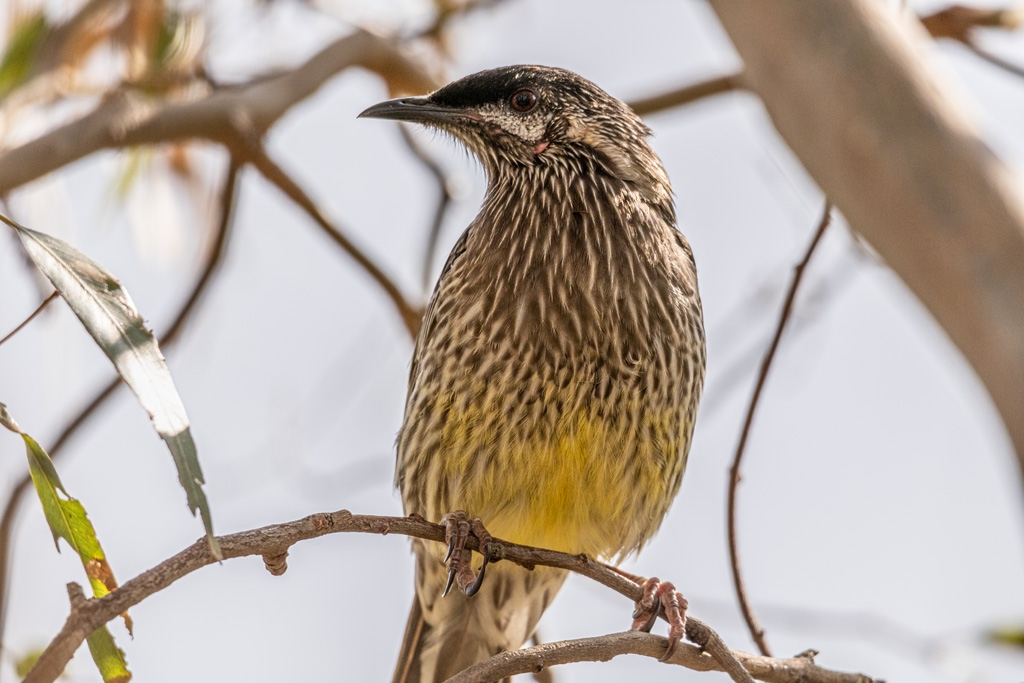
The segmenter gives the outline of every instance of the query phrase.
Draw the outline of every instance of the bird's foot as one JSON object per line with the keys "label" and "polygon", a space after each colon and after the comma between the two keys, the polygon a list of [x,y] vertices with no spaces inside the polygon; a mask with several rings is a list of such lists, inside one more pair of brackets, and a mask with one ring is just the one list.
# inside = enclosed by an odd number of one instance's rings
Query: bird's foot
{"label": "bird's foot", "polygon": [[650,632],[662,609],[669,624],[668,646],[660,661],[666,661],[672,657],[678,644],[685,635],[686,613],[688,602],[675,588],[673,584],[653,577],[645,580],[637,580],[643,591],[641,599],[636,603],[631,630]]}
{"label": "bird's foot", "polygon": [[[458,510],[447,514],[439,522],[445,527],[445,534],[448,550],[444,560],[448,567],[448,577],[442,597],[446,596],[455,582],[467,596],[473,596],[478,592],[482,584],[489,559],[487,546],[492,539],[479,517],[469,518],[466,512]],[[483,558],[479,573],[474,576],[471,559],[471,551],[465,547],[470,534],[477,538],[479,551]]]}

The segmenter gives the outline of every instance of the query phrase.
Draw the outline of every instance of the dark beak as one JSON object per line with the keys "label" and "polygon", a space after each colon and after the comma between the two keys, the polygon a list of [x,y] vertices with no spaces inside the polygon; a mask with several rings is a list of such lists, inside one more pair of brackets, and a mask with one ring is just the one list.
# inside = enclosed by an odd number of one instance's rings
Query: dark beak
{"label": "dark beak", "polygon": [[427,97],[409,97],[385,101],[370,107],[359,114],[357,118],[370,118],[385,119],[428,124],[440,124],[464,118],[470,114],[463,109],[447,107],[436,104]]}

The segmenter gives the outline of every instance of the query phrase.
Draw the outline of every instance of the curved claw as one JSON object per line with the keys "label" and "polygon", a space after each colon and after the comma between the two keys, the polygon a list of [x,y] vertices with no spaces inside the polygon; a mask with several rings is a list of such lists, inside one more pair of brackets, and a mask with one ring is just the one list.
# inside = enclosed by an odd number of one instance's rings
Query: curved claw
{"label": "curved claw", "polygon": [[[453,585],[457,583],[461,591],[470,597],[479,591],[483,581],[486,567],[489,562],[488,544],[492,538],[479,518],[469,518],[465,511],[457,510],[443,516],[441,523],[445,528],[448,549],[443,561],[448,565],[448,577],[442,596],[446,597]],[[471,564],[471,552],[466,546],[468,538],[472,535],[478,539],[478,549],[484,559],[479,573],[474,576]]]}
{"label": "curved claw", "polygon": [[[640,631],[649,633],[657,621],[661,607],[661,598],[656,596],[655,601],[650,613],[648,620],[635,629]],[[640,617],[643,612],[639,609],[634,611],[633,618],[636,619]]]}
{"label": "curved claw", "polygon": [[658,662],[668,662],[674,654],[680,641],[679,639],[670,638],[668,644],[666,651],[662,656],[658,658]]}
{"label": "curved claw", "polygon": [[448,541],[448,546],[446,554],[442,561],[446,563],[448,562],[452,555],[456,546],[457,540],[457,535],[452,534]]}
{"label": "curved claw", "polygon": [[687,600],[677,592],[673,584],[669,582],[663,582],[656,578],[638,581],[642,590],[642,597],[637,602],[633,616],[634,622],[631,630],[650,632],[661,611],[664,610],[665,617],[669,624],[668,645],[665,652],[658,660],[664,662],[672,658],[679,643],[685,635]]}
{"label": "curved claw", "polygon": [[456,574],[457,573],[455,567],[449,570],[447,581],[444,590],[442,594],[442,598],[446,596],[449,592],[454,582]]}
{"label": "curved claw", "polygon": [[469,597],[474,596],[479,590],[482,585],[484,578],[486,566],[487,566],[489,561],[488,555],[485,551],[483,554],[483,561],[478,574],[472,584],[465,590],[465,594]]}

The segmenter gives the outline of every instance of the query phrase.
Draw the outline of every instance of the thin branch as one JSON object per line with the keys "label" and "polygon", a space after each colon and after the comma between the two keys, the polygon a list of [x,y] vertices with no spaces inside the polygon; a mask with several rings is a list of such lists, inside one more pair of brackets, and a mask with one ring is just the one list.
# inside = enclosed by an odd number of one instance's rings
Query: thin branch
{"label": "thin branch", "polygon": [[330,221],[302,188],[278,165],[269,157],[261,144],[254,142],[246,152],[246,160],[250,163],[270,182],[278,188],[309,215],[327,234],[338,245],[358,263],[385,292],[397,309],[411,337],[415,339],[418,333],[423,311],[410,303],[404,296],[398,287],[369,256],[358,247],[335,225]]}
{"label": "thin branch", "polygon": [[406,57],[396,43],[360,29],[326,47],[301,66],[273,77],[257,79],[247,85],[218,90],[198,100],[181,104],[153,104],[150,97],[127,91],[114,94],[87,115],[21,146],[0,154],[0,197],[14,188],[98,150],[190,139],[205,139],[225,145],[235,157],[250,162],[310,214],[319,225],[381,285],[397,307],[407,329],[415,338],[422,312],[408,302],[388,276],[334,226],[327,221],[303,190],[266,157],[256,142],[292,106],[312,94],[329,79],[347,67],[360,66],[378,73],[393,91],[403,92],[431,90],[437,83],[419,64]]}
{"label": "thin branch", "polygon": [[76,13],[63,22],[54,26],[45,32],[37,49],[36,56],[31,62],[29,78],[25,82],[51,72],[70,63],[73,56],[68,46],[91,23],[95,23],[104,12],[111,16],[120,4],[124,4],[124,0],[89,0],[80,7]]}
{"label": "thin branch", "polygon": [[686,86],[644,99],[634,101],[628,104],[638,116],[645,116],[694,102],[701,99],[735,90],[744,88],[743,73],[738,72],[733,74],[718,77]]}
{"label": "thin branch", "polygon": [[[513,651],[503,652],[489,659],[471,666],[450,679],[445,683],[495,683],[513,675],[535,672],[557,665],[579,662],[606,662],[619,655],[632,654],[658,658],[662,656],[668,643],[666,638],[649,633],[627,631],[621,633],[549,643]],[[745,680],[759,679],[771,683],[805,683],[811,681],[822,683],[872,683],[872,679],[863,675],[838,672],[822,668],[814,664],[813,650],[789,659],[775,659],[734,651],[735,657],[747,673]],[[680,644],[673,655],[666,663],[679,665],[694,671],[722,671],[716,660],[694,645]]]}
{"label": "thin branch", "polygon": [[437,14],[432,24],[425,29],[409,37],[425,38],[432,39],[444,48],[444,41],[443,36],[451,21],[457,17],[461,17],[481,9],[491,9],[505,1],[503,0],[470,0],[463,2],[434,2]]}
{"label": "thin branch", "polygon": [[237,130],[246,129],[260,136],[296,104],[313,94],[331,78],[347,68],[357,66],[376,72],[387,82],[390,90],[398,92],[425,92],[437,86],[436,81],[417,63],[408,58],[392,41],[361,30],[333,42],[300,66],[269,78],[258,78],[245,85],[214,91],[195,101],[169,104],[156,102],[148,94],[125,91],[112,94],[93,111],[21,146],[0,153],[0,195],[95,152],[106,149],[193,139],[206,139],[232,147],[240,143]]}
{"label": "thin branch", "polygon": [[436,161],[430,156],[410,131],[407,125],[400,125],[399,129],[405,143],[410,150],[433,177],[438,191],[437,202],[425,249],[422,270],[422,285],[424,291],[429,292],[431,285],[431,277],[440,234],[453,198],[449,181],[444,171]]}
{"label": "thin branch", "polygon": [[[62,629],[42,654],[23,683],[53,683],[87,635],[143,600],[202,567],[217,562],[210,552],[206,539],[201,539],[176,555],[134,578],[102,598],[73,604],[71,612]],[[314,514],[296,521],[218,537],[224,560],[258,554],[275,576],[287,570],[286,558],[290,547],[298,542],[336,533],[396,534],[444,543],[444,527],[428,522],[420,517],[393,517],[353,514],[345,509],[338,512]],[[514,544],[495,539],[488,546],[489,561],[509,560],[528,569],[541,565],[565,569],[587,576],[635,601],[641,596],[642,588],[602,563],[589,560],[585,555],[575,555]],[[790,669],[792,660],[766,660],[754,657],[762,667],[750,671],[763,680],[784,683],[802,681],[806,683],[870,683],[871,678],[833,672],[815,667],[793,674]],[[714,666],[743,668],[738,657],[752,657],[729,651],[715,632],[692,616],[688,620],[687,635],[710,654],[706,670]],[[648,636],[635,636],[659,648],[658,655],[664,652],[665,640]],[[479,551],[477,539],[471,536],[466,547]]]}
{"label": "thin branch", "polygon": [[1024,21],[1024,7],[991,9],[953,5],[934,13],[920,18],[921,23],[933,38],[938,39],[944,38],[959,42],[981,59],[1016,76],[1024,78],[1024,68],[1006,60],[978,46],[975,40],[978,28],[1002,29],[1009,31],[1018,29]]}
{"label": "thin branch", "polygon": [[[232,151],[232,159],[244,156],[264,173],[269,167],[259,168],[259,156],[252,160],[252,139],[263,133],[293,106],[318,90],[326,81],[349,66],[360,66],[380,74],[395,91],[426,91],[437,85],[418,64],[407,58],[393,42],[364,31],[358,31],[328,45],[300,67],[269,78],[256,78],[249,84],[213,92],[199,100],[189,103],[154,106],[149,98],[125,92],[112,95],[90,113],[17,148],[0,153],[0,195],[98,150],[189,139],[203,138],[222,143]],[[233,206],[237,167],[233,160],[226,191],[230,189],[231,201],[225,202],[218,242],[191,294],[160,343],[166,348],[172,344],[220,263]],[[32,482],[26,476],[13,487],[0,521],[0,643],[4,624],[13,521],[20,503]],[[101,389],[65,428],[49,451],[52,457],[103,406],[122,381],[116,378]],[[316,221],[381,283],[390,282],[368,259],[360,260],[358,250],[328,222]],[[419,326],[419,311],[405,302],[393,285],[384,288],[392,296],[409,331]],[[316,217],[319,213],[303,192],[281,188]]]}
{"label": "thin branch", "polygon": [[1011,62],[980,47],[974,41],[970,41],[964,44],[970,51],[980,58],[1005,71],[1020,78],[1024,78],[1024,67]]}
{"label": "thin branch", "polygon": [[[237,197],[239,165],[233,157],[230,161],[220,198],[221,210],[213,244],[202,271],[171,324],[159,340],[164,351],[175,343],[184,329],[187,321],[216,274],[226,252]],[[0,642],[3,642],[3,633],[5,627],[13,526],[21,501],[32,485],[31,479],[26,473],[12,489],[0,519]],[[116,376],[97,392],[65,427],[48,451],[51,458],[58,458],[66,444],[78,431],[107,401],[122,384],[121,376]]]}
{"label": "thin branch", "polygon": [[832,204],[826,200],[822,217],[811,241],[801,261],[796,265],[791,283],[784,302],[772,341],[764,357],[746,415],[730,472],[727,507],[728,543],[734,585],[743,615],[752,637],[762,655],[771,656],[764,633],[748,600],[739,564],[736,524],[736,508],[738,487],[740,480],[740,466],[753,422],[754,415],[783,332],[790,318],[797,291],[805,269],[831,220]]}
{"label": "thin branch", "polygon": [[24,328],[46,308],[50,302],[59,296],[59,292],[55,290],[23,321],[9,333],[0,340],[0,346],[13,337]]}
{"label": "thin branch", "polygon": [[919,18],[920,22],[933,38],[946,38],[969,44],[976,27],[1012,30],[1019,28],[1024,18],[1024,10],[1017,8],[990,9],[957,5],[953,5],[936,12]]}
{"label": "thin branch", "polygon": [[[555,677],[553,671],[549,667],[541,670],[532,672],[532,678],[538,683],[555,683]],[[540,635],[536,629],[534,633],[527,642],[530,647],[543,645],[545,641]]]}

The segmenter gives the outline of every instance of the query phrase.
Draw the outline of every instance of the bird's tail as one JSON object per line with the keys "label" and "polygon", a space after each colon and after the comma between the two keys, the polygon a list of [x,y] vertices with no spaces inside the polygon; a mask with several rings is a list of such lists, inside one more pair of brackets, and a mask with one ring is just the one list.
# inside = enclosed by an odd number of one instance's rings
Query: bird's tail
{"label": "bird's tail", "polygon": [[[500,652],[521,647],[532,634],[541,615],[559,589],[566,576],[564,571],[541,567],[529,572],[518,566],[502,565],[490,567],[478,594],[470,598],[455,589],[445,598],[440,598],[445,575],[443,566],[427,569],[422,560],[417,563],[417,595],[413,601],[392,683],[441,683],[466,668]],[[437,562],[431,555],[425,563],[432,564]]]}

